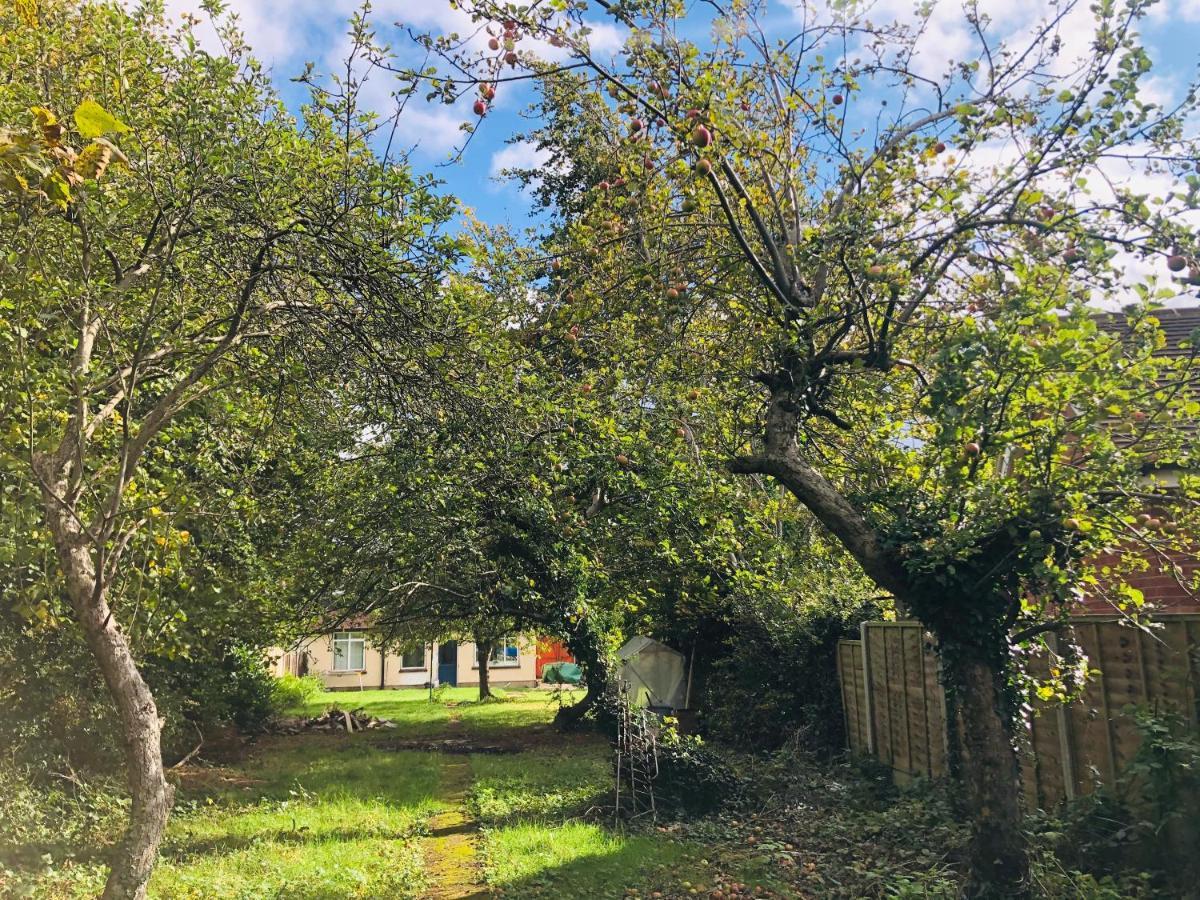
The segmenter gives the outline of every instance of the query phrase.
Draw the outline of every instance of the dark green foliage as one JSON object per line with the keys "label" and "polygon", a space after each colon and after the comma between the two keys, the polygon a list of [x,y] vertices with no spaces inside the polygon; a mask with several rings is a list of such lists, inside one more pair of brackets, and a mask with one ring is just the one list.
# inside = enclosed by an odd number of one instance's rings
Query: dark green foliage
{"label": "dark green foliage", "polygon": [[267,670],[266,661],[261,651],[238,644],[230,644],[207,653],[197,646],[187,658],[149,659],[144,666],[147,678],[155,690],[161,710],[167,710],[167,726],[164,737],[164,750],[169,758],[173,751],[184,752],[196,743],[196,734],[218,725],[233,725],[246,734],[260,731],[276,710],[273,698],[274,680]]}
{"label": "dark green foliage", "polygon": [[1112,787],[1104,787],[1066,806],[1060,816],[1039,822],[1039,833],[1064,863],[1072,868],[1123,879],[1143,870],[1153,873],[1161,889],[1173,893],[1196,883],[1200,870],[1194,849],[1200,845],[1200,737],[1184,718],[1173,713],[1161,714],[1145,709],[1131,711],[1141,736],[1140,749]]}
{"label": "dark green foliage", "polygon": [[699,736],[679,733],[673,720],[668,718],[658,740],[657,757],[658,774],[653,783],[656,808],[659,813],[672,814],[702,815],[712,813],[741,793],[742,783],[727,759],[719,750],[708,744]]}
{"label": "dark green foliage", "polygon": [[788,608],[779,603],[777,610],[758,610],[733,626],[725,652],[714,663],[705,683],[700,705],[705,732],[720,741],[744,749],[772,751],[794,737],[806,748],[825,755],[840,752],[845,746],[844,723],[836,676],[836,649],[838,640],[857,637],[859,622],[879,617],[880,609],[869,602],[853,605],[828,602]]}
{"label": "dark green foliage", "polygon": [[[0,701],[7,713],[0,720],[0,747],[10,762],[31,767],[29,771],[68,776],[116,773],[121,757],[119,722],[102,680],[75,629],[64,628],[33,630],[11,620],[0,623]],[[143,661],[144,671],[158,699],[159,714],[164,718],[164,755],[169,763],[191,750],[203,734],[218,726],[232,725],[244,732],[257,732],[275,711],[272,698],[274,679],[268,674],[262,652],[240,645],[210,646],[196,641],[188,657],[148,657]]]}

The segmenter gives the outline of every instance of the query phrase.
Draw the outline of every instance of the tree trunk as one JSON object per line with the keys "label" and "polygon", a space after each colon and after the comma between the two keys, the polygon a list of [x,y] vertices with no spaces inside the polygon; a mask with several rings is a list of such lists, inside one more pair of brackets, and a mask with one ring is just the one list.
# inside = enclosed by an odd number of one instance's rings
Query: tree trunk
{"label": "tree trunk", "polygon": [[581,633],[567,641],[568,648],[582,669],[586,685],[584,697],[574,704],[559,708],[555,718],[555,725],[561,730],[570,730],[579,726],[586,714],[596,706],[608,685],[609,677],[607,662],[595,636],[586,627]]}
{"label": "tree trunk", "polygon": [[1028,857],[1023,834],[1023,819],[1020,801],[1018,763],[1014,747],[1010,716],[1006,713],[1004,675],[981,657],[948,664],[947,673],[957,755],[955,762],[972,820],[969,897],[1024,897],[1029,895]]}
{"label": "tree trunk", "polygon": [[[948,689],[956,693],[959,772],[973,826],[971,888],[977,896],[1021,896],[1028,893],[1028,860],[1023,840],[1017,764],[1012,744],[1011,723],[1003,698],[1004,672],[986,661],[990,656],[981,650],[969,661],[948,668]],[[919,593],[902,559],[831,480],[804,459],[795,444],[799,414],[786,392],[773,393],[767,408],[763,453],[731,460],[730,468],[734,473],[770,475],[782,484],[832,533],[878,586],[893,593],[899,608],[920,608],[908,602]],[[961,641],[962,633],[948,636]]]}
{"label": "tree trunk", "polygon": [[477,639],[476,646],[479,676],[479,700],[491,699],[493,696],[490,690],[489,660],[493,645],[493,641],[487,640],[481,641]]}
{"label": "tree trunk", "polygon": [[119,714],[122,727],[127,780],[132,802],[127,830],[113,858],[103,894],[104,900],[139,900],[144,897],[174,798],[174,788],[165,779],[161,750],[161,725],[153,695],[141,676],[128,645],[109,606],[82,528],[73,510],[68,509],[59,498],[66,496],[64,479],[47,480],[43,471],[43,508],[65,579],[67,595]]}

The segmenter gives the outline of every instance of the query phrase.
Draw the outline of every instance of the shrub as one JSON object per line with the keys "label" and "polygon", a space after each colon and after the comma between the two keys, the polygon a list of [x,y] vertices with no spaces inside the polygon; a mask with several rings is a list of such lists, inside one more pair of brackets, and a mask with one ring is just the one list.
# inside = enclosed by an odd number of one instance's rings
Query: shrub
{"label": "shrub", "polygon": [[301,707],[313,701],[322,693],[324,686],[318,677],[314,675],[295,676],[289,673],[277,678],[272,688],[272,701],[276,710],[281,712]]}
{"label": "shrub", "polygon": [[869,603],[846,605],[830,601],[798,607],[779,605],[774,609],[751,609],[745,620],[732,625],[727,652],[714,662],[706,679],[700,706],[704,733],[731,746],[757,751],[778,749],[791,739],[797,739],[804,748],[827,756],[844,750],[845,740],[840,694],[835,672],[837,641],[857,635],[859,622],[880,616],[877,606]]}
{"label": "shrub", "polygon": [[1173,713],[1162,714],[1143,709],[1128,710],[1142,738],[1137,752],[1112,786],[1106,786],[1066,806],[1060,815],[1040,823],[1041,838],[1049,843],[1064,866],[1117,880],[1122,884],[1145,878],[1143,871],[1154,872],[1159,882],[1180,890],[1200,879],[1200,865],[1194,852],[1200,841],[1200,737],[1185,718]]}
{"label": "shrub", "polygon": [[143,670],[166,721],[164,732],[164,752],[167,757],[182,755],[196,745],[196,732],[206,733],[217,727],[232,725],[245,734],[260,731],[275,712],[273,697],[275,678],[269,673],[263,652],[239,643],[193,649],[189,656],[172,658],[150,657],[143,662]]}
{"label": "shrub", "polygon": [[675,726],[675,720],[666,718],[658,742],[658,774],[653,783],[656,806],[661,811],[669,813],[678,812],[694,815],[711,813],[738,795],[743,785],[727,760],[717,749],[705,743],[700,736],[680,733]]}

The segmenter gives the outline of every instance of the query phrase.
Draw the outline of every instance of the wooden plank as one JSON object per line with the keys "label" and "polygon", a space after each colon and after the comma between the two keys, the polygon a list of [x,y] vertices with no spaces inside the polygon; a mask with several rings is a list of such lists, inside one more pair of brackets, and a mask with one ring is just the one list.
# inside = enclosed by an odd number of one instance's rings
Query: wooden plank
{"label": "wooden plank", "polygon": [[874,709],[875,705],[874,688],[872,677],[872,668],[870,664],[870,647],[867,621],[860,624],[860,639],[863,662],[863,677],[864,683],[865,713],[867,725],[866,746],[867,752],[877,758],[877,742],[875,734]]}
{"label": "wooden plank", "polygon": [[904,745],[904,755],[901,767],[903,771],[910,775],[918,774],[916,770],[913,746],[912,711],[909,692],[907,657],[905,639],[906,629],[898,629],[893,632],[899,665],[899,684],[900,688],[899,697],[903,721]]}

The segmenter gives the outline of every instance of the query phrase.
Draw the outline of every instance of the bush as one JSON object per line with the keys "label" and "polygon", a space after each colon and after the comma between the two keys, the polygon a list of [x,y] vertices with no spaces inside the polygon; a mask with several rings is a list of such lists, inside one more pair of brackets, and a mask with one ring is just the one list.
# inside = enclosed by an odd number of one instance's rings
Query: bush
{"label": "bush", "polygon": [[320,679],[314,675],[297,676],[290,674],[286,674],[281,677],[277,678],[272,688],[272,701],[276,710],[282,712],[301,707],[315,700],[323,691],[324,687]]}
{"label": "bush", "polygon": [[742,785],[731,765],[719,751],[706,743],[700,736],[683,734],[678,731],[673,719],[667,718],[658,740],[658,774],[654,781],[654,795],[657,808],[666,813],[678,812],[694,815],[703,815],[713,812],[740,794]]}
{"label": "bush", "polygon": [[757,751],[777,749],[796,738],[805,749],[825,755],[836,754],[845,748],[844,722],[836,673],[836,651],[838,640],[858,635],[859,622],[879,617],[879,609],[874,604],[844,605],[832,601],[800,607],[779,605],[776,609],[753,609],[747,619],[731,626],[727,652],[714,662],[705,682],[700,706],[704,733],[734,747]]}
{"label": "bush", "polygon": [[163,742],[164,754],[168,759],[186,753],[196,744],[197,732],[204,734],[222,726],[232,725],[245,734],[261,731],[276,711],[273,696],[275,680],[268,670],[265,657],[261,651],[238,643],[193,649],[189,656],[172,658],[150,657],[142,663],[143,672],[153,691],[166,723]]}
{"label": "bush", "polygon": [[1180,891],[1200,879],[1200,864],[1194,850],[1200,843],[1200,737],[1186,719],[1173,713],[1160,714],[1144,709],[1129,710],[1141,736],[1140,748],[1112,786],[1105,786],[1065,807],[1060,816],[1039,823],[1040,838],[1049,844],[1064,865],[1124,884],[1145,879],[1144,871],[1155,873],[1158,883]]}

